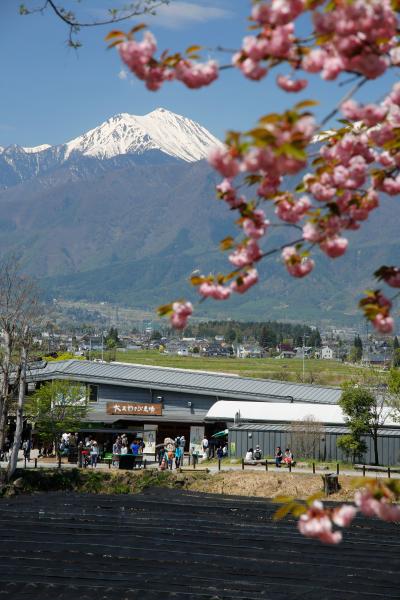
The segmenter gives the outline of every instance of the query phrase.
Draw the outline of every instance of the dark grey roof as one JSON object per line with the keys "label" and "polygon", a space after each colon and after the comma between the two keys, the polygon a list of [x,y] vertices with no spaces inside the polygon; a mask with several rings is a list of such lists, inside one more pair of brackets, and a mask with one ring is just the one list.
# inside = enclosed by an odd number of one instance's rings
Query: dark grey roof
{"label": "dark grey roof", "polygon": [[49,362],[44,368],[31,369],[28,374],[28,381],[40,381],[52,379],[69,379],[92,383],[97,383],[133,387],[137,387],[211,395],[220,399],[229,398],[259,400],[307,402],[337,404],[342,391],[338,388],[330,388],[311,385],[241,377],[231,375],[207,372],[119,363],[100,363],[81,360],[68,360],[64,361]]}
{"label": "dark grey roof", "polygon": [[[292,427],[290,423],[273,423],[269,424],[263,423],[243,423],[241,424],[229,426],[229,431],[250,431],[265,432],[269,431],[290,432]],[[324,433],[345,434],[349,432],[348,426],[324,426],[323,429]],[[382,436],[400,437],[400,426],[398,429],[388,428],[382,428],[378,430],[378,434]]]}

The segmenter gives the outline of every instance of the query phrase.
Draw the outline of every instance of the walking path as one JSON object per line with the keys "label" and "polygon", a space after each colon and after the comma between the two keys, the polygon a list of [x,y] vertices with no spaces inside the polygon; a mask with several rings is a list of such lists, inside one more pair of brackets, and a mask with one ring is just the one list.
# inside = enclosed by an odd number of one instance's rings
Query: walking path
{"label": "walking path", "polygon": [[[210,473],[214,474],[218,472],[218,463],[204,461],[197,464],[197,469],[202,469],[207,468]],[[228,459],[221,462],[221,471],[241,471],[243,467],[239,464],[231,464]],[[346,468],[340,468],[340,475],[355,477],[363,477],[363,471]],[[38,459],[37,464],[37,468],[58,468],[59,466],[56,460],[49,462]],[[366,477],[373,478],[388,478],[388,471],[366,471]],[[259,473],[265,472],[265,466],[259,465],[245,465],[245,472],[251,471]],[[293,474],[313,474],[312,468],[304,467],[295,467],[291,469]],[[32,469],[35,468],[35,458],[37,458],[37,449],[31,453],[31,460],[26,462],[26,468]],[[278,469],[273,465],[268,465],[268,472],[278,472],[284,474],[289,472],[288,468],[282,467]],[[151,469],[158,468],[158,464],[152,460],[152,456],[145,457],[147,462],[146,468]],[[315,475],[322,475],[333,472],[336,473],[336,467],[334,470],[320,469],[317,466]],[[61,469],[67,469],[76,468],[77,464],[71,464],[66,462],[62,462]],[[97,469],[104,470],[110,468],[108,463],[98,463]],[[21,451],[18,463],[18,468],[24,468],[25,464]],[[400,473],[391,471],[390,478],[400,479]],[[6,468],[8,463],[0,461],[0,468]],[[184,469],[192,468],[185,459]],[[118,467],[110,467],[114,470]]]}

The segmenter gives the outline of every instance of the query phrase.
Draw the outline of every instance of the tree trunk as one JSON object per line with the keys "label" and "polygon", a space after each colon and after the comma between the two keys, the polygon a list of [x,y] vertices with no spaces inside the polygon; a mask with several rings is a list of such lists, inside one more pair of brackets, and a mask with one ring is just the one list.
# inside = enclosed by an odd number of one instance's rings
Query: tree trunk
{"label": "tree trunk", "polygon": [[18,399],[16,411],[16,428],[8,467],[7,476],[8,480],[10,480],[16,470],[21,441],[23,425],[23,419],[26,385],[26,375],[27,349],[24,343],[21,349],[21,367],[19,381]]}
{"label": "tree trunk", "polygon": [[0,395],[0,448],[1,450],[4,446],[7,428],[8,407],[9,385],[9,377],[11,361],[11,337],[8,331],[4,330],[3,334],[4,342],[4,353],[2,369],[3,373]]}
{"label": "tree trunk", "polygon": [[374,430],[373,432],[373,436],[374,454],[374,463],[375,465],[379,465],[378,446],[378,434],[377,430]]}

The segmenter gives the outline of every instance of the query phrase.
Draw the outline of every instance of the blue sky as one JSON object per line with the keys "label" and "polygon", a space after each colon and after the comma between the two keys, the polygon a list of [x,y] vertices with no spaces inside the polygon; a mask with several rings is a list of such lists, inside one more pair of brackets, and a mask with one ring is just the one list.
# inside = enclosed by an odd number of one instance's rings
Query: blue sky
{"label": "blue sky", "polygon": [[[222,139],[226,129],[244,129],[252,126],[258,116],[287,107],[300,99],[315,97],[320,101],[319,116],[326,114],[347,89],[321,82],[319,76],[314,76],[309,87],[302,94],[290,95],[278,91],[273,83],[276,72],[260,83],[248,82],[235,70],[224,72],[217,83],[206,89],[195,91],[186,90],[180,83],[167,84],[157,93],[147,91],[142,84],[131,76],[121,78],[122,65],[116,50],[106,51],[105,36],[112,27],[108,26],[83,30],[79,36],[84,46],[76,52],[66,46],[67,27],[50,13],[18,16],[18,0],[0,0],[0,51],[3,58],[0,104],[0,146],[15,143],[25,146],[33,146],[43,143],[56,144],[64,142],[99,124],[116,113],[145,114],[160,106],[194,119]],[[163,8],[155,19],[149,16],[145,19],[157,37],[160,49],[182,50],[195,42],[211,48],[219,44],[228,47],[239,47],[241,38],[246,34],[246,18],[249,12],[249,0],[171,0],[170,6]],[[80,9],[85,17],[101,14],[102,7],[118,6],[118,0],[83,0]],[[364,89],[371,99],[376,99],[385,82],[382,78],[378,84],[369,84]],[[25,0],[26,6],[33,7],[40,4],[42,0]],[[71,0],[58,3],[68,8],[76,3]],[[132,25],[127,22],[120,27],[127,29]]]}

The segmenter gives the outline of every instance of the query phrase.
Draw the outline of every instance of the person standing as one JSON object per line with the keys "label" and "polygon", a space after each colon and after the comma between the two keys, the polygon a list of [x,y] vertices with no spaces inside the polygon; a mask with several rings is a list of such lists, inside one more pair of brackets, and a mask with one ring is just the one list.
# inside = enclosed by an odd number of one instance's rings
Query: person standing
{"label": "person standing", "polygon": [[97,467],[97,463],[98,459],[99,451],[97,443],[95,440],[93,440],[90,452],[91,464],[92,468]]}
{"label": "person standing", "polygon": [[180,466],[183,453],[182,447],[179,445],[178,445],[175,450],[175,464],[177,470]]}
{"label": "person standing", "polygon": [[29,463],[30,461],[30,457],[31,443],[29,439],[24,441],[22,447],[24,457]]}
{"label": "person standing", "polygon": [[134,440],[131,445],[130,447],[133,455],[136,456],[139,454],[139,445],[137,441],[138,440]]}
{"label": "person standing", "polygon": [[206,457],[204,458],[208,458],[208,452],[209,444],[208,440],[206,436],[205,435],[202,441],[202,443],[203,455]]}
{"label": "person standing", "polygon": [[184,464],[184,456],[186,441],[184,436],[183,434],[180,438],[180,446],[182,450],[181,462],[181,466],[185,465]]}

